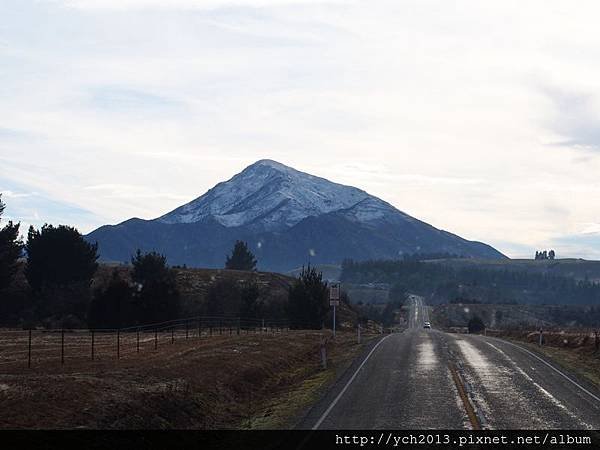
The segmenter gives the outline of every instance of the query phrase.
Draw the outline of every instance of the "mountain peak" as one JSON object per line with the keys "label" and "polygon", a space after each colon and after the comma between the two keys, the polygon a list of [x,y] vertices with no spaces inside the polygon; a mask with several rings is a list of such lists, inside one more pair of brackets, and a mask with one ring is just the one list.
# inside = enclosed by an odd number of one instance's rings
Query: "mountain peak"
{"label": "mountain peak", "polygon": [[305,263],[309,254],[315,263],[337,264],[347,257],[359,260],[384,258],[393,259],[403,254],[440,252],[477,257],[504,258],[502,254],[487,245],[467,240],[435,228],[404,213],[382,200],[354,187],[338,184],[268,159],[262,159],[247,167],[227,181],[218,184],[201,196],[157,219],[147,221],[133,220],[114,226],[101,227],[86,237],[90,242],[98,242],[102,258],[108,260],[127,260],[136,249],[148,250],[161,249],[173,264],[184,264],[208,267],[220,267],[224,256],[236,240],[242,239],[248,242],[263,268],[291,269]]}
{"label": "mountain peak", "polygon": [[275,169],[282,170],[294,170],[294,169],[279,162],[269,159],[262,159],[257,161],[250,166],[248,166],[248,168],[261,166],[267,166]]}
{"label": "mountain peak", "polygon": [[331,212],[350,208],[370,196],[365,192],[353,187],[341,185],[294,169],[276,161],[263,159],[249,166],[226,182],[220,183],[199,198],[157,219],[164,223],[190,223],[201,222],[211,217],[226,227],[237,227],[252,224],[252,228],[267,231],[287,229],[308,217],[317,216]]}

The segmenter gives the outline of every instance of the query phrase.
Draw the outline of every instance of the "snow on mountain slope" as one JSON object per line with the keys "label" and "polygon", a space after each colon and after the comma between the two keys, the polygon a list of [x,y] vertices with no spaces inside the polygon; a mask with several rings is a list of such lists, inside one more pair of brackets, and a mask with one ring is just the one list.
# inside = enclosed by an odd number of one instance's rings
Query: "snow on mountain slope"
{"label": "snow on mountain slope", "polygon": [[358,260],[371,259],[394,259],[404,254],[423,253],[447,253],[479,258],[505,258],[499,251],[485,244],[467,240],[427,224],[400,211],[388,203],[359,189],[334,183],[302,172],[270,160],[261,160],[245,169],[228,181],[220,183],[200,197],[155,220],[131,219],[116,225],[104,225],[86,236],[87,241],[98,243],[101,259],[113,261],[128,261],[137,249],[158,251],[166,256],[171,264],[184,264],[197,267],[221,267],[226,256],[238,238],[246,241],[257,258],[262,269],[286,271],[310,261],[320,264],[338,264],[347,257]]}
{"label": "snow on mountain slope", "polygon": [[[238,227],[260,221],[260,228],[268,231],[289,228],[307,217],[320,215],[331,212],[350,208],[371,197],[360,189],[331,182],[325,179],[301,172],[277,162],[269,160],[261,160],[250,166],[226,182],[220,183],[200,197],[157,219],[159,222],[170,224],[200,222],[211,216],[218,222],[227,227]],[[381,212],[374,209],[373,214],[380,216]],[[366,209],[362,218],[369,219]]]}

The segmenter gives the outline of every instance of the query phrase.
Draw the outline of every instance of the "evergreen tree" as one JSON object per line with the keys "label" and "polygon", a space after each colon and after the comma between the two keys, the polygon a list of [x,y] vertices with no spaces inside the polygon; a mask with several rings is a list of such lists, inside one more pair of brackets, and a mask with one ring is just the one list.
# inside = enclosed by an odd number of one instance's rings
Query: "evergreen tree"
{"label": "evergreen tree", "polygon": [[[39,231],[30,226],[26,247],[27,259],[25,275],[33,292],[38,319],[51,318],[62,320],[67,316],[71,316],[70,322],[82,322],[88,310],[91,295],[90,284],[98,266],[97,244],[91,244],[85,241],[80,233],[74,228],[62,225],[56,227],[46,224]],[[56,325],[53,321],[50,325]]]}
{"label": "evergreen tree", "polygon": [[[18,268],[18,258],[22,255],[23,244],[19,236],[20,223],[14,224],[11,220],[2,228],[0,228],[0,291],[2,291],[10,285]],[[2,201],[0,193],[0,220],[6,206]]]}
{"label": "evergreen tree", "polygon": [[252,280],[242,288],[241,292],[240,311],[239,315],[244,318],[259,318],[262,314],[263,305],[260,299],[260,292],[258,284],[255,280]]}
{"label": "evergreen tree", "polygon": [[28,240],[26,245],[27,261],[25,273],[30,286],[34,291],[38,291],[47,286],[63,286],[75,283],[85,283],[89,285],[98,266],[97,244],[91,244],[84,240],[82,235],[74,228],[63,225],[56,227],[46,224],[40,230],[36,230],[31,226],[28,233]]}
{"label": "evergreen tree", "polygon": [[88,324],[90,328],[120,328],[136,324],[135,312],[132,305],[133,291],[130,283],[121,276],[118,269],[114,269],[111,278],[106,286],[102,287],[96,289],[90,306],[90,310],[88,316]]}
{"label": "evergreen tree", "polygon": [[180,310],[180,297],[176,282],[174,271],[167,266],[166,257],[154,251],[144,254],[138,249],[132,260],[133,269],[132,274],[132,279],[135,285],[134,290],[133,319],[139,324],[161,322],[178,318]]}
{"label": "evergreen tree", "polygon": [[306,269],[303,267],[299,277],[290,288],[288,310],[291,325],[296,328],[302,328],[306,327],[316,329],[321,328],[323,321],[328,310],[327,299],[328,301],[328,291],[327,284],[322,281],[322,273],[309,265]]}
{"label": "evergreen tree", "polygon": [[237,240],[231,254],[231,255],[226,258],[225,268],[232,270],[239,270],[252,271],[256,270],[256,266],[257,262],[253,254],[249,250],[246,242]]}
{"label": "evergreen tree", "polygon": [[210,285],[208,290],[205,314],[209,316],[239,315],[240,311],[241,296],[240,287],[237,282],[226,278],[217,281]]}

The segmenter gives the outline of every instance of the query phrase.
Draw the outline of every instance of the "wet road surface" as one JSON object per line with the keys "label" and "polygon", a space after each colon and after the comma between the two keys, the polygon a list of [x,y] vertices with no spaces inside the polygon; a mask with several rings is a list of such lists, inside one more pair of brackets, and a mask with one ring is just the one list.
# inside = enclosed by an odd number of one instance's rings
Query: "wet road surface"
{"label": "wet road surface", "polygon": [[[600,392],[595,388],[573,378],[549,362],[514,344],[490,337],[446,333],[433,329],[423,329],[423,322],[429,321],[428,309],[420,297],[412,296],[410,302],[407,331],[391,334],[372,344],[322,400],[314,406],[300,425],[301,428],[326,429],[468,429],[479,427],[486,429],[600,429]],[[476,421],[466,413],[469,407],[476,413]],[[451,368],[455,369],[456,378],[453,378]],[[463,397],[457,383],[462,385]]]}

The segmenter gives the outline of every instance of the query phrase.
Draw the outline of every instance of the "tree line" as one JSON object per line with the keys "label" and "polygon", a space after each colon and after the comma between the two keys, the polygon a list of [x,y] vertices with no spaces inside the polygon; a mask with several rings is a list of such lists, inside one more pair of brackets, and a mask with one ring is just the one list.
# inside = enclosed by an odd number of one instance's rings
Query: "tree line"
{"label": "tree line", "polygon": [[564,276],[535,273],[511,269],[489,269],[478,267],[463,267],[455,268],[440,263],[404,260],[376,260],[359,262],[348,260],[342,264],[342,281],[362,284],[367,283],[401,283],[412,293],[428,296],[436,303],[448,302],[458,299],[467,299],[487,303],[571,304],[600,304],[600,284],[586,280],[578,280]]}
{"label": "tree line", "polygon": [[[155,252],[142,253],[139,249],[131,258],[130,270],[119,267],[114,268],[105,283],[94,283],[99,265],[98,244],[87,242],[75,228],[65,225],[45,225],[36,230],[33,226],[29,228],[26,243],[19,236],[20,224],[10,221],[0,229],[0,319],[5,325],[18,323],[26,327],[34,326],[75,328],[87,326],[94,328],[120,328],[181,318],[184,311],[174,269],[168,265],[165,256]],[[247,318],[276,317],[287,318],[294,328],[321,328],[329,310],[327,284],[315,268],[308,265],[290,287],[287,300],[278,304],[268,304],[263,300],[257,280],[252,277],[242,283],[226,279],[212,283],[209,287],[202,313],[206,315],[234,315]],[[237,241],[230,255],[226,255],[225,268],[229,270],[256,271],[257,261],[245,242]],[[0,193],[0,222],[5,208]]]}

